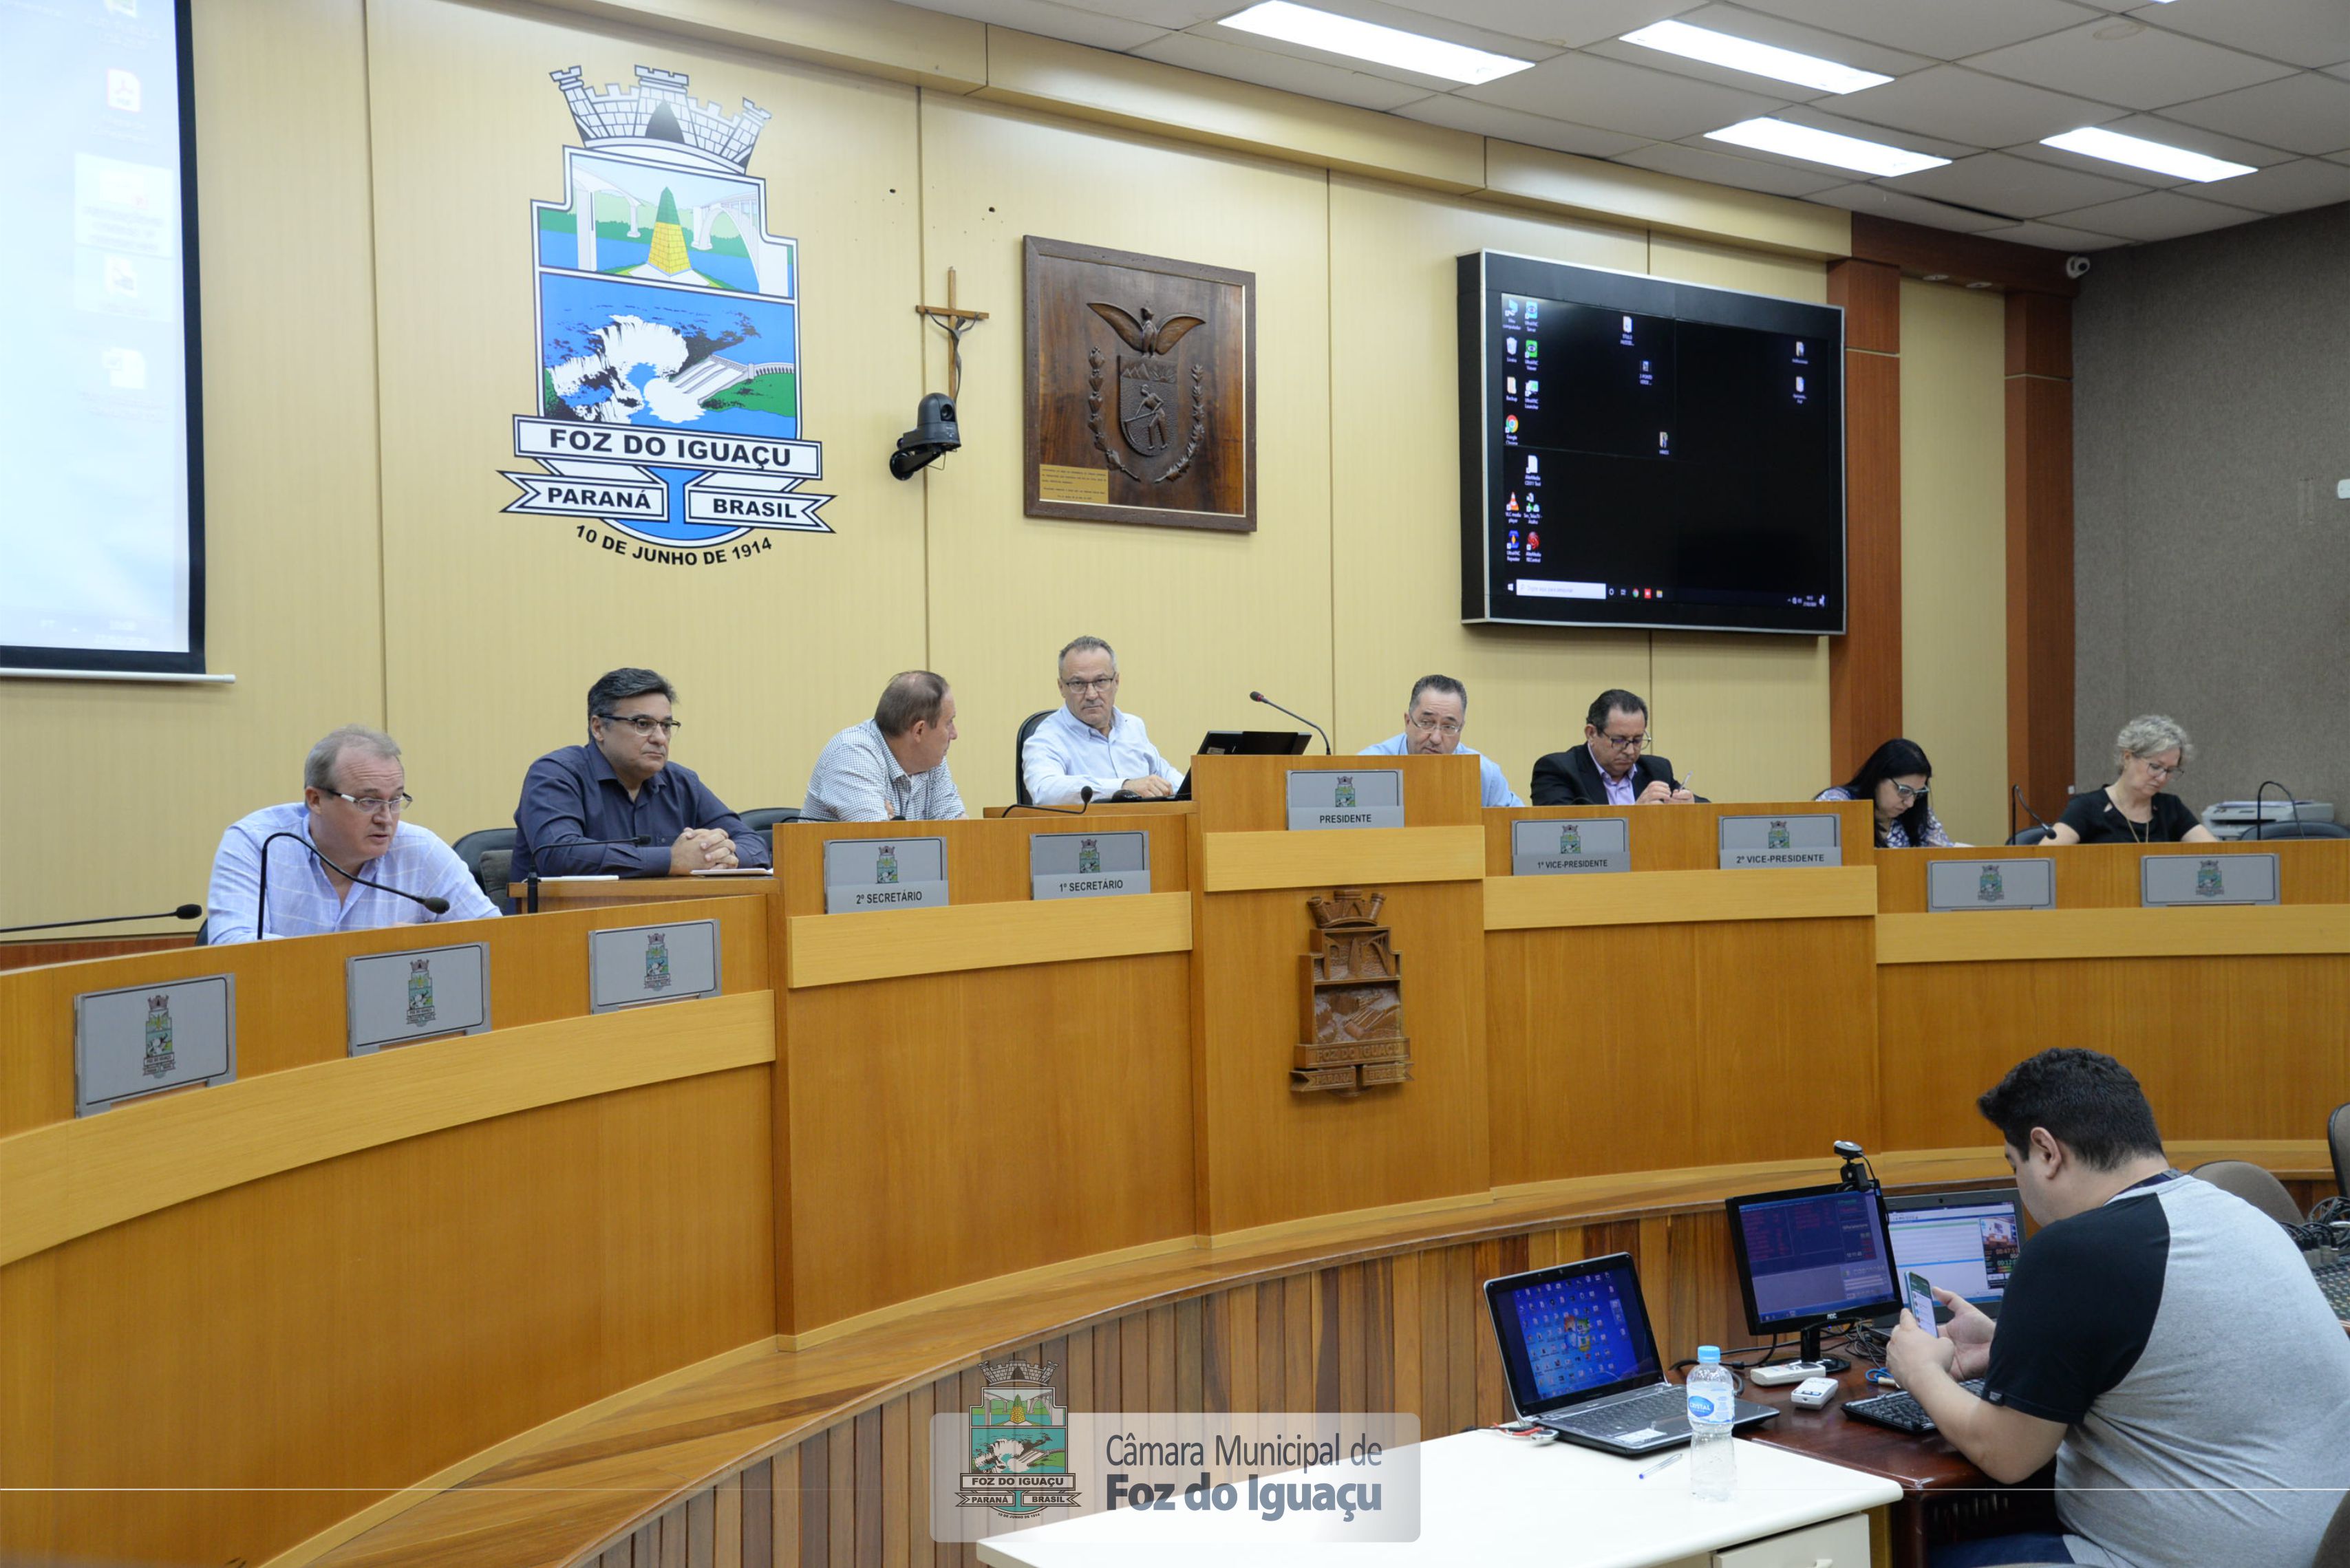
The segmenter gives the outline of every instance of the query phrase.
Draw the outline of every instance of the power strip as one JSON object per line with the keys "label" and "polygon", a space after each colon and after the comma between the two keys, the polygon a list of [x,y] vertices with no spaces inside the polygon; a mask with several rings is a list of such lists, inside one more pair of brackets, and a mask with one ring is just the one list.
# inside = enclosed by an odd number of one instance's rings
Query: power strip
{"label": "power strip", "polygon": [[1749,1381],[1760,1386],[1774,1386],[1803,1382],[1808,1378],[1825,1375],[1824,1369],[1819,1363],[1796,1362],[1761,1366],[1750,1370],[1746,1375]]}

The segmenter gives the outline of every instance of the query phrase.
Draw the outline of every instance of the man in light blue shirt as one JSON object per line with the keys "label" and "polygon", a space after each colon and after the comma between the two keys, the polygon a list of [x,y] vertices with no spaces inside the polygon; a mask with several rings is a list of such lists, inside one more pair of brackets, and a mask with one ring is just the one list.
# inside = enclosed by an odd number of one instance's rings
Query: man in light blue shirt
{"label": "man in light blue shirt", "polygon": [[[398,745],[381,732],[353,724],[334,731],[314,746],[306,762],[303,801],[264,808],[231,826],[219,846],[210,883],[206,940],[212,945],[444,920],[494,918],[499,914],[457,855],[432,832],[401,819],[410,804]],[[260,909],[264,855],[267,855],[267,909]],[[446,901],[447,910],[437,915],[417,900],[429,898]]]}
{"label": "man in light blue shirt", "polygon": [[931,671],[901,672],[887,685],[872,719],[839,732],[827,744],[815,765],[803,805],[801,821],[952,820],[965,816],[965,808],[944,760],[949,747],[957,737],[954,698],[945,680]]}
{"label": "man in light blue shirt", "polygon": [[1115,706],[1119,679],[1114,649],[1098,637],[1080,636],[1062,649],[1056,668],[1065,705],[1041,722],[1024,744],[1021,760],[1023,781],[1035,805],[1063,805],[1077,803],[1082,790],[1089,785],[1098,800],[1124,792],[1148,800],[1171,796],[1185,775],[1155,750],[1140,719]]}
{"label": "man in light blue shirt", "polygon": [[1406,714],[1404,732],[1365,749],[1361,754],[1402,755],[1441,755],[1460,753],[1480,758],[1481,805],[1488,807],[1521,807],[1526,803],[1512,791],[1500,766],[1461,740],[1465,720],[1466,694],[1463,683],[1446,675],[1432,674],[1420,678],[1413,687]]}

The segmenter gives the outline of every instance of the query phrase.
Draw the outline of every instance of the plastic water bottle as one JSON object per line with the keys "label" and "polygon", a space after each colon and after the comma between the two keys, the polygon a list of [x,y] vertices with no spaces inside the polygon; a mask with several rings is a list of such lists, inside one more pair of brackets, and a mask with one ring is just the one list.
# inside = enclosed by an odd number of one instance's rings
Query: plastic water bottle
{"label": "plastic water bottle", "polygon": [[1731,1372],[1721,1366],[1719,1347],[1702,1345],[1698,1350],[1698,1365],[1690,1371],[1685,1380],[1688,1418],[1692,1436],[1690,1456],[1692,1496],[1700,1501],[1726,1501],[1731,1498],[1734,1484],[1735,1453],[1731,1434],[1734,1407],[1734,1386]]}

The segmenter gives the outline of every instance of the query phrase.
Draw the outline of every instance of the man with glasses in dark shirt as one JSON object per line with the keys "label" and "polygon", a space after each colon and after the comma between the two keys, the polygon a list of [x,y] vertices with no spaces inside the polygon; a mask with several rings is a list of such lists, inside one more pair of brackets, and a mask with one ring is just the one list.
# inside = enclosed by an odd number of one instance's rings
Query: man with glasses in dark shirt
{"label": "man with glasses in dark shirt", "polygon": [[1590,805],[1693,803],[1698,798],[1676,779],[1669,761],[1653,753],[1648,711],[1642,699],[1627,690],[1612,689],[1596,698],[1586,715],[1585,745],[1543,757],[1534,766],[1530,794],[1534,805]]}
{"label": "man with glasses in dark shirt", "polygon": [[[624,877],[685,875],[700,870],[768,867],[772,860],[764,836],[747,828],[690,770],[670,760],[671,742],[681,722],[671,716],[676,692],[663,678],[650,670],[625,668],[603,675],[588,692],[589,743],[552,752],[530,766],[515,815],[517,836],[512,875],[516,881],[537,876],[619,875]],[[595,842],[649,836],[646,846]]]}

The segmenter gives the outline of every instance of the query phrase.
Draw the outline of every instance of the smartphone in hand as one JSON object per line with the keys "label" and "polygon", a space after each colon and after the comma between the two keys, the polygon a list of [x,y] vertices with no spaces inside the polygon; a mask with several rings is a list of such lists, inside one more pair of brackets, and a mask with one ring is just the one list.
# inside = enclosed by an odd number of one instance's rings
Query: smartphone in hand
{"label": "smartphone in hand", "polygon": [[1905,1272],[1904,1283],[1908,1307],[1918,1325],[1930,1335],[1939,1337],[1935,1311],[1935,1300],[1931,1284],[1925,1275],[1914,1270]]}

